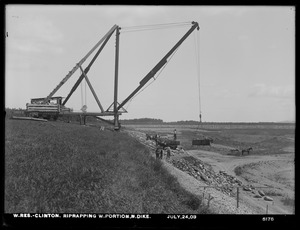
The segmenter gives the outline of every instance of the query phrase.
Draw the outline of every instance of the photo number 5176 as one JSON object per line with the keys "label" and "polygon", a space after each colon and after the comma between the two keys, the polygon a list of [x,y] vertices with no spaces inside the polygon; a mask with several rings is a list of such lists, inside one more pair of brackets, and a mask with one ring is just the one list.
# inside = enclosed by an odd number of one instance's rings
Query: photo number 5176
{"label": "photo number 5176", "polygon": [[263,216],[262,221],[274,221],[274,217],[264,217]]}

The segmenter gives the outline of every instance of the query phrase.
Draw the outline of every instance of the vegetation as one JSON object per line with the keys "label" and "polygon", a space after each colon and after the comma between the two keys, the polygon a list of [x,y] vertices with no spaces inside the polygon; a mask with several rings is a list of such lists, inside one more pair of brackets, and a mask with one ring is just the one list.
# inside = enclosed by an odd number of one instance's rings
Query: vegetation
{"label": "vegetation", "polygon": [[289,197],[285,197],[282,199],[280,200],[282,201],[284,205],[289,206],[294,206],[295,204],[295,200]]}
{"label": "vegetation", "polygon": [[101,131],[94,127],[81,126],[77,124],[70,124],[59,121],[55,122],[42,122],[6,119],[5,136],[5,213],[40,213],[134,213],[209,213],[206,208],[201,207],[201,198],[189,193],[180,186],[176,179],[163,168],[161,162],[153,158],[145,147],[124,132]]}
{"label": "vegetation", "polygon": [[7,119],[16,114],[16,113],[19,114],[23,114],[24,110],[25,109],[17,108],[19,109],[15,108],[5,108],[5,118],[7,118]]}
{"label": "vegetation", "polygon": [[243,171],[241,166],[237,166],[234,170],[235,174],[238,176],[242,175]]}
{"label": "vegetation", "polygon": [[265,189],[264,193],[266,194],[264,195],[271,196],[282,196],[282,193],[277,191],[273,189]]}
{"label": "vegetation", "polygon": [[163,122],[164,121],[160,119],[148,118],[141,118],[137,119],[126,119],[119,121],[123,124],[155,124],[153,125],[158,124],[162,124]]}

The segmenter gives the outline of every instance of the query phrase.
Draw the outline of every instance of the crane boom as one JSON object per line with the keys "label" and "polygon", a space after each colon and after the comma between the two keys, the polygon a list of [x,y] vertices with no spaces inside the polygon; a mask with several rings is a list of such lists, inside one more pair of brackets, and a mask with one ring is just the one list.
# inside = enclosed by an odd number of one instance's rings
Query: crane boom
{"label": "crane boom", "polygon": [[108,35],[105,40],[102,44],[98,51],[97,51],[95,55],[92,59],[91,61],[85,69],[84,71],[78,79],[74,85],[64,101],[63,101],[62,105],[65,105],[66,103],[72,95],[79,85],[84,78],[84,74],[87,74],[89,71],[91,67],[99,55],[110,38],[113,33],[112,33]]}
{"label": "crane boom", "polygon": [[186,33],[174,46],[158,63],[140,82],[138,87],[117,107],[117,111],[118,110],[124,106],[142,87],[153,77],[154,77],[157,72],[166,64],[167,60],[174,52],[183,42],[195,29],[199,30],[199,26],[198,23],[193,21],[192,24],[192,26]]}
{"label": "crane boom", "polygon": [[106,34],[103,38],[101,38],[99,42],[81,59],[65,77],[56,87],[45,99],[43,102],[46,103],[59,89],[74,73],[86,60],[93,52],[107,37],[111,35],[118,26],[116,25],[114,25]]}

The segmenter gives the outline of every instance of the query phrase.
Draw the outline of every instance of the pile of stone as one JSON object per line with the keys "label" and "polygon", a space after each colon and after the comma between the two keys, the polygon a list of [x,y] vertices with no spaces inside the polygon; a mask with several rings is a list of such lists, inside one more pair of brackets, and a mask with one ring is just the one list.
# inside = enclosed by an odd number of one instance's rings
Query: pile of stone
{"label": "pile of stone", "polygon": [[170,162],[177,168],[187,173],[192,176],[198,180],[203,182],[209,186],[213,187],[227,195],[235,197],[237,191],[236,187],[242,187],[243,191],[249,192],[255,198],[262,198],[267,201],[273,201],[273,198],[266,196],[262,190],[256,190],[255,186],[249,185],[244,185],[240,180],[233,176],[228,174],[222,170],[217,173],[210,166],[206,164],[200,160],[190,157],[186,158],[181,158],[177,160],[171,159]]}
{"label": "pile of stone", "polygon": [[273,201],[273,198],[270,197],[265,195],[264,191],[260,190],[256,191],[255,188],[250,185],[251,186],[247,186],[243,187],[243,190],[246,191],[253,193],[255,195],[252,197],[260,199],[261,198],[262,198],[267,201]]}
{"label": "pile of stone", "polygon": [[188,158],[188,160],[183,158],[177,160],[171,159],[170,162],[171,163],[177,168],[187,173],[192,176],[198,180],[203,182],[209,186],[215,187],[218,190],[228,195],[235,196],[236,191],[235,187],[240,186],[242,186],[242,182],[235,177],[231,175],[229,175],[224,171],[220,171],[219,173],[215,173],[211,167],[200,160],[192,158]]}

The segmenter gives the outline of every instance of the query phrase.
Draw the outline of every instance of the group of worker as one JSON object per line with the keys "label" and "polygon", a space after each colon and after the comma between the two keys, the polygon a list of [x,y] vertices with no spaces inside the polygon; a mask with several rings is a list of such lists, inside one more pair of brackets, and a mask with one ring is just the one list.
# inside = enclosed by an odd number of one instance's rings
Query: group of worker
{"label": "group of worker", "polygon": [[[157,147],[156,150],[156,159],[163,159],[164,151],[165,150],[167,152],[166,157],[166,159],[170,159],[171,153],[171,148],[167,146],[168,147],[163,148],[163,147],[158,145],[158,141],[157,141],[159,137],[158,133],[157,135],[156,133],[155,138]],[[175,128],[173,135],[175,141],[177,138],[177,133]]]}
{"label": "group of worker", "polygon": [[159,145],[156,149],[156,159],[163,159],[164,152],[166,149],[166,159],[170,159],[171,153],[171,149],[170,147],[166,147],[164,148],[160,146]]}

